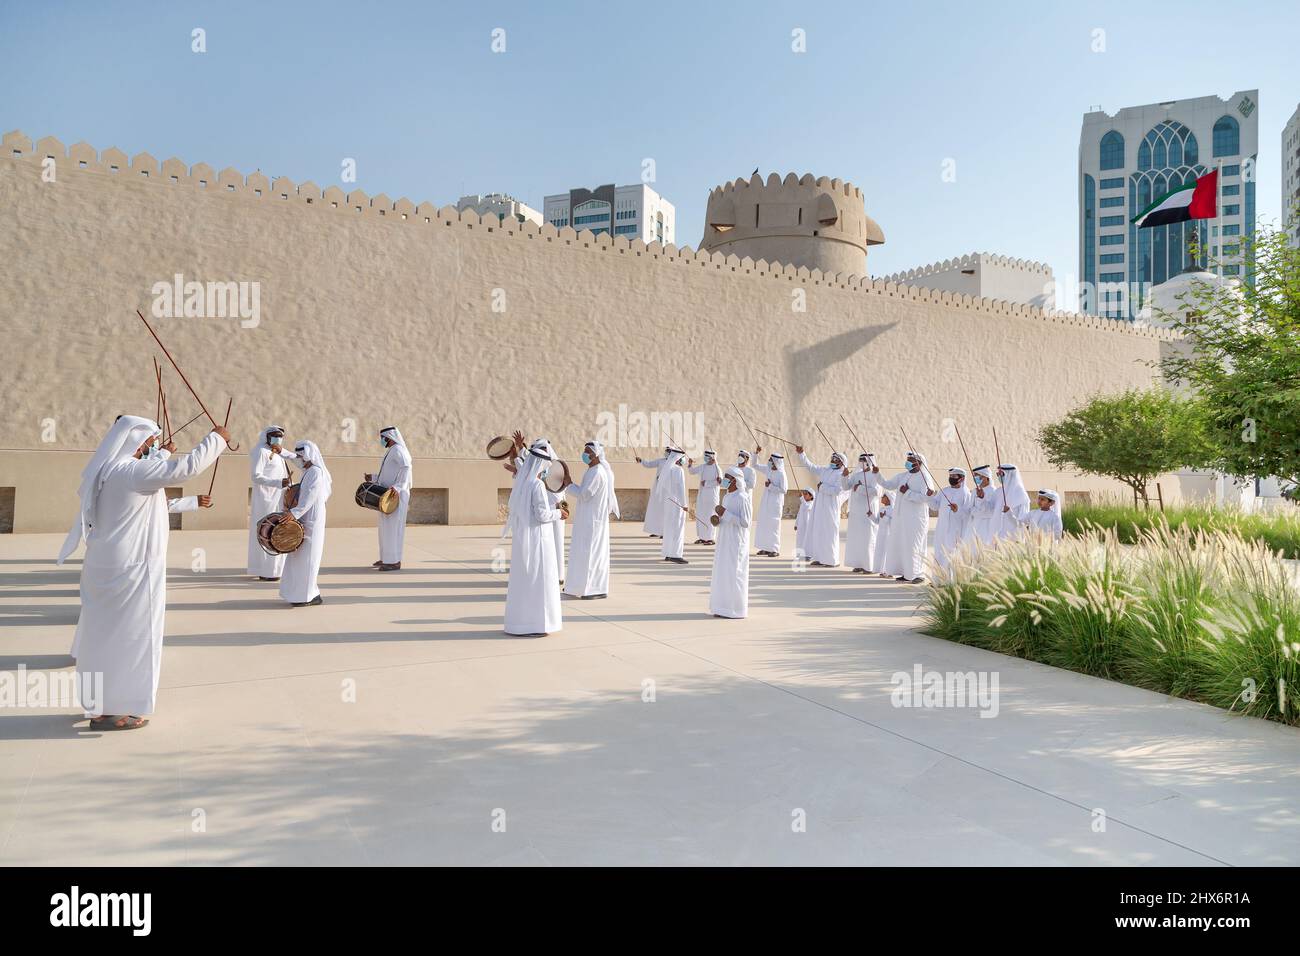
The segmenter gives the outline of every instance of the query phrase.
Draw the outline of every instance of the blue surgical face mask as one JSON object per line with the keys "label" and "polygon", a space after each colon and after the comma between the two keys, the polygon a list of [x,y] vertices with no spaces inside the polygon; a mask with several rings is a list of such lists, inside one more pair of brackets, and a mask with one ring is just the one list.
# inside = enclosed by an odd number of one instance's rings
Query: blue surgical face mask
{"label": "blue surgical face mask", "polygon": [[161,450],[157,443],[155,443],[147,447],[141,456],[141,460],[149,460],[158,458]]}
{"label": "blue surgical face mask", "polygon": [[592,460],[589,452],[585,451],[582,454],[581,459],[584,464],[590,465]]}

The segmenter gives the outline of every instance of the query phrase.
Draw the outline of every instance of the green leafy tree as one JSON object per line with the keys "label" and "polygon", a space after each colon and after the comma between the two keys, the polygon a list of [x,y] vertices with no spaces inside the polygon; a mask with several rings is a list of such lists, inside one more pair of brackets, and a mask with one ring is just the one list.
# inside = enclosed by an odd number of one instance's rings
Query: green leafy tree
{"label": "green leafy tree", "polygon": [[1203,466],[1215,451],[1205,435],[1205,414],[1198,402],[1160,387],[1147,390],[1132,390],[1113,395],[1098,396],[1068,413],[1062,420],[1041,427],[1037,437],[1051,465],[1112,478],[1132,487],[1136,494],[1149,501],[1147,487],[1153,478],[1182,468]]}
{"label": "green leafy tree", "polygon": [[1262,227],[1254,240],[1245,242],[1242,248],[1250,281],[1239,283],[1199,283],[1182,297],[1178,314],[1162,313],[1164,319],[1186,335],[1184,346],[1161,362],[1167,380],[1193,388],[1206,411],[1207,434],[1216,450],[1210,465],[1224,473],[1241,476],[1278,476],[1294,490],[1300,479],[1300,248],[1289,243],[1286,233]]}

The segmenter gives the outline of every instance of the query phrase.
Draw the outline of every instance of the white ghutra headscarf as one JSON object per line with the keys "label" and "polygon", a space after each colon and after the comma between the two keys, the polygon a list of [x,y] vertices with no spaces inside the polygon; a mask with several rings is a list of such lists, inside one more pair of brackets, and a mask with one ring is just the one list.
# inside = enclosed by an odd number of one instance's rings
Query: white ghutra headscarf
{"label": "white ghutra headscarf", "polygon": [[608,484],[610,499],[610,513],[616,518],[621,518],[620,508],[615,491],[613,470],[606,458],[604,444],[597,440],[592,440],[587,442],[585,447],[589,448],[600,458],[601,466],[604,470]]}
{"label": "white ghutra headscarf", "polygon": [[144,417],[122,415],[116,420],[96,450],[83,472],[78,492],[80,502],[79,511],[58,555],[57,563],[61,565],[77,548],[88,535],[94,524],[97,500],[107,469],[125,459],[133,457],[139,446],[152,436],[161,435],[161,430],[155,422]]}
{"label": "white ghutra headscarf", "polygon": [[542,472],[552,465],[555,455],[548,441],[541,439],[532,443],[522,457],[516,473],[507,508],[508,512],[500,537],[503,538],[514,533],[516,524],[521,518],[527,501],[530,488],[529,481],[537,481]]}
{"label": "white ghutra headscarf", "polygon": [[319,469],[317,480],[321,485],[321,502],[327,500],[332,492],[332,477],[326,466],[322,455],[317,445],[313,442],[304,440],[297,443],[295,447],[295,452],[302,461],[311,464],[314,469]]}
{"label": "white ghutra headscarf", "polygon": [[257,442],[249,450],[250,477],[255,477],[261,454],[264,449],[269,450],[266,443],[269,435],[273,432],[284,433],[284,427],[272,424],[265,427],[259,434]]}
{"label": "white ghutra headscarf", "polygon": [[1013,511],[1019,506],[1029,507],[1030,501],[1028,493],[1024,486],[1020,472],[1015,464],[1002,464],[998,466],[1005,472],[1002,482],[1005,493],[1006,504]]}

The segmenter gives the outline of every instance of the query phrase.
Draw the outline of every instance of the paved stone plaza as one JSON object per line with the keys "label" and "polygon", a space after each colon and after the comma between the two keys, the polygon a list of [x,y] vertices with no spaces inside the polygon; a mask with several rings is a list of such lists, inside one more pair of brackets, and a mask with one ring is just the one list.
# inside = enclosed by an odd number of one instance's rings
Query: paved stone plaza
{"label": "paved stone plaza", "polygon": [[[724,622],[706,614],[710,556],[688,547],[689,567],[666,566],[636,525],[617,525],[610,600],[565,602],[565,629],[548,638],[512,638],[501,633],[508,547],[490,527],[412,527],[402,573],[376,574],[373,530],[330,530],[321,581],[325,606],[292,610],[277,600],[276,586],[246,579],[244,533],[182,531],[171,536],[168,626],[158,713],[142,732],[95,734],[71,711],[0,708],[0,864],[1296,864],[1300,856],[1300,734],[1292,729],[923,636],[916,630],[919,589],[839,571],[792,572],[789,561],[753,558],[750,619]],[[53,565],[61,535],[0,537],[0,670],[64,668],[77,615],[79,565]],[[997,672],[1000,692],[997,717],[970,708],[899,708],[891,705],[892,676],[919,665],[926,670]],[[190,571],[195,548],[206,552],[207,571]]]}

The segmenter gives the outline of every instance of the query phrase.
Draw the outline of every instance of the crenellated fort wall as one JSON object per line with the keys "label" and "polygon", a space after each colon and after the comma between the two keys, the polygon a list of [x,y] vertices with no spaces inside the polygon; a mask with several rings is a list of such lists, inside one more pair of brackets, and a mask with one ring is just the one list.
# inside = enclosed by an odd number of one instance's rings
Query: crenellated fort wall
{"label": "crenellated fort wall", "polygon": [[[730,406],[737,405],[760,428],[806,442],[816,459],[827,455],[813,422],[847,450],[852,445],[840,414],[890,467],[903,455],[900,424],[938,468],[962,461],[951,426],[955,420],[979,465],[993,458],[991,426],[997,424],[1005,458],[1018,460],[1031,484],[1049,482],[1065,491],[1103,489],[1108,483],[1053,473],[1031,439],[1036,428],[1094,392],[1149,383],[1152,362],[1178,343],[1172,332],[816,270],[512,221],[376,195],[137,155],[9,133],[0,159],[0,321],[7,352],[0,373],[0,499],[11,495],[14,531],[62,531],[73,515],[79,470],[104,431],[118,413],[154,414],[153,346],[133,310],[151,315],[161,287],[187,283],[248,283],[257,290],[258,319],[193,316],[150,318],[214,413],[233,395],[232,429],[245,445],[272,420],[321,445],[337,482],[331,524],[373,523],[351,500],[352,488],[379,461],[378,428],[396,423],[412,448],[427,521],[494,522],[509,476],[482,455],[487,438],[514,429],[549,437],[572,462],[601,424],[675,412],[681,440],[717,447],[724,460],[751,440]],[[246,522],[248,475],[243,453],[224,457],[212,510],[183,516],[187,527],[236,527]],[[608,444],[633,515],[653,473],[632,463],[633,444],[664,441],[633,430]],[[168,379],[171,419],[182,422],[198,410],[173,374]]]}

